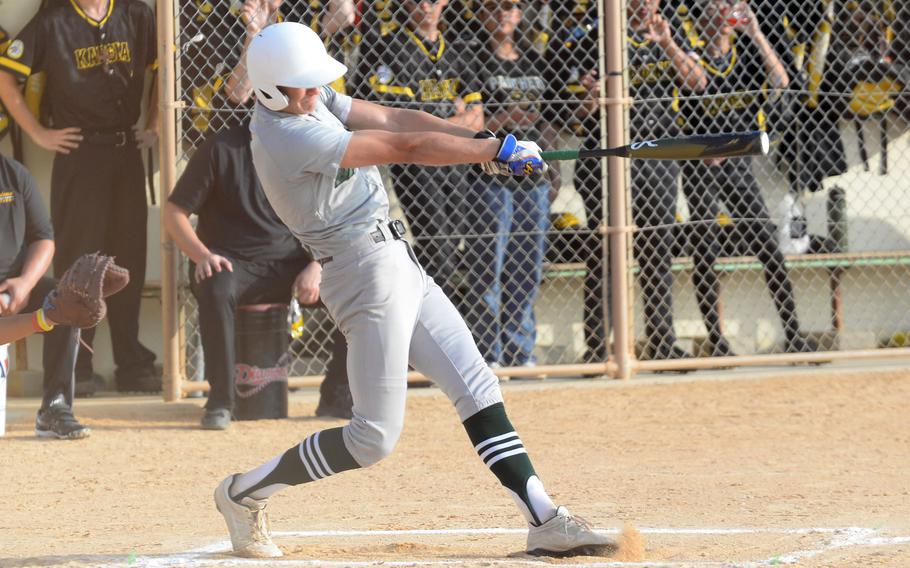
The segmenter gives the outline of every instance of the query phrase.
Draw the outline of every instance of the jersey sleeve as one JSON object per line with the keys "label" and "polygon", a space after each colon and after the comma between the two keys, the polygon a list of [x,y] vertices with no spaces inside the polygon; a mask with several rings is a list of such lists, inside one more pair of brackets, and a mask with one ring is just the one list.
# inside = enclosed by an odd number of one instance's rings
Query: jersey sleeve
{"label": "jersey sleeve", "polygon": [[219,136],[215,135],[208,138],[190,159],[184,171],[176,183],[173,191],[167,200],[190,213],[198,213],[208,198],[214,188],[217,168],[215,161],[214,142]]}
{"label": "jersey sleeve", "polygon": [[35,73],[42,71],[45,64],[47,33],[42,12],[38,12],[9,45],[0,57],[0,69],[11,73],[22,81]]}
{"label": "jersey sleeve", "polygon": [[313,173],[332,176],[336,174],[351,138],[352,132],[312,120],[305,120],[291,126],[260,133],[259,137],[272,162],[284,177],[291,179],[301,178]]}
{"label": "jersey sleeve", "polygon": [[157,37],[156,18],[152,9],[147,5],[143,3],[141,5],[143,17],[143,27],[146,55],[145,67],[156,71],[158,67],[157,50]]}
{"label": "jersey sleeve", "polygon": [[54,236],[50,218],[34,178],[24,166],[19,166],[17,176],[25,207],[26,226],[25,241],[26,246],[38,240],[52,240]]}
{"label": "jersey sleeve", "polygon": [[338,92],[328,86],[324,86],[320,94],[320,99],[330,111],[345,125],[352,105],[352,97]]}

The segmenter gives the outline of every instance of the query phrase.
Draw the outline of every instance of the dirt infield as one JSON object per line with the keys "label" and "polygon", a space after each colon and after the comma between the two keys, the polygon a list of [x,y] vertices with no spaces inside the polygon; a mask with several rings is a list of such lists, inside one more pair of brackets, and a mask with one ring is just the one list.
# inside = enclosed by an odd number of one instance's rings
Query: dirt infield
{"label": "dirt infield", "polygon": [[0,566],[247,566],[352,565],[381,561],[393,565],[523,566],[550,563],[568,565],[747,566],[771,565],[904,567],[910,564],[910,371],[893,367],[862,373],[840,370],[795,371],[787,367],[738,381],[673,378],[650,381],[553,381],[504,385],[509,411],[545,484],[557,500],[600,527],[616,531],[627,521],[639,528],[646,543],[642,558],[582,558],[545,562],[524,557],[522,522],[509,498],[473,452],[447,400],[436,389],[411,389],[405,430],[394,456],[373,467],[284,491],[272,499],[272,527],[287,558],[277,562],[242,564],[224,553],[226,533],[210,495],[225,474],[248,468],[288,448],[312,431],[343,422],[313,418],[316,396],[311,392],[293,394],[289,420],[235,423],[227,433],[197,430],[200,399],[168,405],[152,398],[103,398],[79,402],[77,415],[94,429],[91,439],[73,442],[38,441],[32,433],[36,400],[11,400],[7,438],[0,438]]}

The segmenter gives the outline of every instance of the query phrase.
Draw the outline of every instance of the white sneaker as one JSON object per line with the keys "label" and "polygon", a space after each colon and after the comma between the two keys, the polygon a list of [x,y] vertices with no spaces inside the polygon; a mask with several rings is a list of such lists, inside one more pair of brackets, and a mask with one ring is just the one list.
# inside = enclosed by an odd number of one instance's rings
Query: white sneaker
{"label": "white sneaker", "polygon": [[534,556],[545,556],[564,557],[580,555],[589,555],[600,556],[612,554],[617,548],[616,541],[606,536],[595,532],[588,522],[581,518],[570,514],[566,507],[560,505],[555,516],[539,526],[530,526],[527,541],[527,553]]}
{"label": "white sneaker", "polygon": [[269,519],[266,511],[267,500],[258,501],[246,496],[239,504],[229,496],[229,490],[237,473],[223,480],[215,490],[214,497],[217,509],[223,516],[228,527],[234,552],[239,556],[253,558],[273,558],[283,556],[282,551],[271,541]]}

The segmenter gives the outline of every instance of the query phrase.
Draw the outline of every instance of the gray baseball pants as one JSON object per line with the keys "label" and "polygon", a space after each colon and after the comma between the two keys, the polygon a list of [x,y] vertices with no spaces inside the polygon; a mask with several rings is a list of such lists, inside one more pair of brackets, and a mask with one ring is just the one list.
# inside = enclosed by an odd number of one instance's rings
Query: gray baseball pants
{"label": "gray baseball pants", "polygon": [[322,299],[349,345],[347,366],[353,402],[353,420],[344,428],[343,437],[347,450],[363,468],[389,455],[399,438],[404,422],[408,365],[431,379],[452,400],[461,422],[490,405],[503,401],[497,378],[485,363],[464,320],[436,283],[423,270],[409,244],[402,240],[394,240],[385,222],[380,227],[386,240],[379,242],[365,238],[324,264],[321,287]]}

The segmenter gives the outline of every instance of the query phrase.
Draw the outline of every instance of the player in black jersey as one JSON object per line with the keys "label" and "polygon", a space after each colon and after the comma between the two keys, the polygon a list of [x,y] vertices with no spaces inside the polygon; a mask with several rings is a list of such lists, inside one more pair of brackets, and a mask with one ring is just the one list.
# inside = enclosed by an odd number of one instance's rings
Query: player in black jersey
{"label": "player in black jersey", "polygon": [[[750,254],[757,256],[764,268],[764,276],[785,332],[787,352],[807,352],[816,349],[800,332],[791,282],[775,237],[776,229],[753,173],[751,158],[730,158],[683,163],[683,186],[688,202],[691,221],[698,224],[693,255],[695,266],[693,277],[698,303],[704,319],[713,356],[728,356],[734,354],[722,331],[719,310],[719,281],[714,265],[721,248],[717,218],[722,203],[734,221],[735,232]],[[707,97],[687,98],[682,101],[681,108],[687,132],[696,134],[751,130],[761,127],[762,105],[764,98],[789,85],[789,78],[784,65],[763,33],[753,12],[745,2],[733,4],[724,0],[700,0],[693,7],[693,17],[704,45],[699,51],[700,63],[708,77]]]}
{"label": "player in black jersey", "polygon": [[[643,298],[646,344],[640,356],[644,359],[672,359],[689,357],[688,353],[678,346],[673,324],[671,264],[679,173],[678,163],[669,161],[632,161],[632,217],[637,229],[633,239],[635,257],[640,267],[639,278]],[[630,0],[628,7],[630,36],[627,41],[631,94],[635,101],[630,113],[632,139],[643,139],[677,135],[678,129],[674,107],[678,89],[683,86],[692,91],[702,90],[705,85],[704,72],[682,46],[686,43],[677,25],[671,25],[672,12],[661,8],[659,0]],[[567,30],[555,60],[568,62],[561,95],[567,101],[569,121],[578,125],[586,147],[600,147],[596,76],[597,62],[597,29],[583,20],[575,27]],[[575,186],[583,197],[591,238],[586,254],[587,274],[585,281],[585,331],[588,350],[586,361],[605,360],[603,270],[599,228],[604,222],[602,211],[602,182],[600,164],[596,161],[578,161],[575,168]]]}
{"label": "player in black jersey", "polygon": [[[153,146],[157,135],[157,102],[150,100],[145,126],[138,126],[146,74],[156,66],[155,15],[142,0],[53,0],[37,13],[0,56],[0,96],[14,119],[38,145],[55,153],[51,185],[51,213],[56,237],[55,272],[61,275],[80,255],[97,251],[117,257],[117,262],[131,272],[130,284],[108,302],[117,390],[155,392],[162,386],[153,368],[155,355],[139,342],[139,309],[146,268],[147,212],[144,175],[140,149]],[[16,83],[44,70],[47,77],[47,99],[53,128],[44,127],[30,112]],[[91,350],[80,349],[76,377],[91,376]],[[84,330],[82,338],[90,346],[95,330]]]}
{"label": "player in black jersey", "polygon": [[[404,25],[371,46],[365,45],[362,49],[358,82],[370,88],[368,98],[406,108],[422,110],[455,123],[478,130],[483,129],[483,112],[477,71],[463,44],[452,40],[438,28],[448,0],[439,0],[435,3],[404,0],[400,7],[407,15]],[[415,250],[428,274],[434,278],[450,297],[457,297],[452,278],[457,264],[458,242],[464,210],[464,195],[470,175],[468,166],[433,168],[415,165],[393,165],[391,169],[394,188],[415,241]]]}

